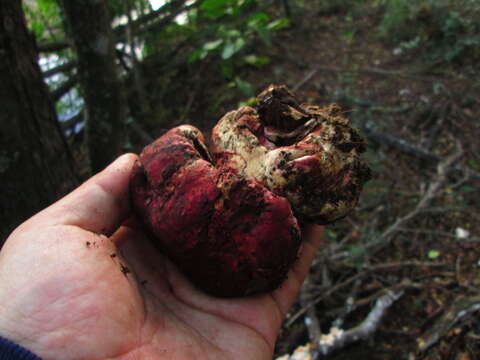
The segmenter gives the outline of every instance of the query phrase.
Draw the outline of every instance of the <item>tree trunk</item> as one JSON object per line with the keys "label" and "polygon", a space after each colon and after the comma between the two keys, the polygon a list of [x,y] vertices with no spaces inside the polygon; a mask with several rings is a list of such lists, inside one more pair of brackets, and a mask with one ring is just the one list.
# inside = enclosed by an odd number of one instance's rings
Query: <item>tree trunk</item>
{"label": "tree trunk", "polygon": [[0,117],[0,217],[1,221],[0,234],[0,245],[14,227],[73,188],[77,183],[72,156],[60,128],[53,103],[50,98],[48,88],[44,82],[37,61],[37,54],[34,40],[27,30],[20,0],[0,1],[0,102],[1,106]]}
{"label": "tree trunk", "polygon": [[80,83],[85,101],[87,113],[86,136],[89,153],[90,164],[93,172],[99,171],[120,154],[125,143],[125,132],[126,118],[128,110],[125,92],[118,73],[115,54],[115,44],[108,7],[105,0],[87,0],[81,1],[59,0],[65,15],[70,35],[74,43],[78,59]]}

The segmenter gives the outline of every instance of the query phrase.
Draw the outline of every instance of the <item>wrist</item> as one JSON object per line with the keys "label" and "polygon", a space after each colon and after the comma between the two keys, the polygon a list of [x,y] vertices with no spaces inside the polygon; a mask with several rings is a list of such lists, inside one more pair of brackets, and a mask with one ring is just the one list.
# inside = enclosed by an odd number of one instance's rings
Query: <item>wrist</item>
{"label": "wrist", "polygon": [[[25,358],[19,356],[18,359],[27,360],[34,359],[42,359],[39,357],[42,348],[38,342],[38,337],[43,335],[26,325],[22,316],[11,309],[6,309],[3,305],[0,309],[0,353],[2,356],[5,351],[9,351],[6,353],[13,356],[5,357],[0,356],[0,359],[17,359],[14,355],[25,353]],[[31,357],[28,353],[35,354],[35,357]]]}
{"label": "wrist", "polygon": [[42,359],[29,350],[22,346],[13,342],[6,338],[0,336],[0,353],[2,359],[15,360],[40,360]]}

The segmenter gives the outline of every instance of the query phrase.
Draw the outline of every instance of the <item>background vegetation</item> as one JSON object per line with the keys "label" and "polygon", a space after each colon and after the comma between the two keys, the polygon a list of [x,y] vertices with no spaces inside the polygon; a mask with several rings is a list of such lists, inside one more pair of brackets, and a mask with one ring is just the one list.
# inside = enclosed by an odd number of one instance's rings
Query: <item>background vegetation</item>
{"label": "background vegetation", "polygon": [[271,83],[288,84],[303,101],[321,104],[340,103],[352,123],[369,139],[368,160],[376,174],[367,185],[356,213],[328,228],[325,243],[298,300],[285,323],[277,347],[277,355],[290,353],[298,346],[314,340],[332,328],[353,329],[369,314],[374,302],[389,291],[399,296],[369,339],[339,349],[329,356],[334,359],[478,359],[480,351],[480,323],[476,312],[480,306],[479,194],[480,158],[478,139],[480,132],[480,2],[476,0],[305,0],[301,1],[215,0],[169,0],[154,8],[148,0],[83,1],[81,9],[64,0],[25,0],[21,6],[0,5],[0,16],[21,28],[24,15],[29,32],[0,31],[0,79],[4,85],[0,97],[5,112],[1,115],[0,158],[2,238],[27,217],[64,194],[124,151],[135,151],[173,126],[188,122],[207,132],[224,113],[242,104],[253,104],[255,94]]}

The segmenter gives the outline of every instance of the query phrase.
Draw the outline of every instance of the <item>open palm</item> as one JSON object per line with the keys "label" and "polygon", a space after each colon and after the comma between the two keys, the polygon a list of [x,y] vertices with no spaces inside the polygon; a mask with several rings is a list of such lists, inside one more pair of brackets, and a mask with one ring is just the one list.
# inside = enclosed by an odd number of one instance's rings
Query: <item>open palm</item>
{"label": "open palm", "polygon": [[238,299],[220,299],[209,296],[196,289],[174,266],[155,249],[133,222],[124,222],[130,215],[128,192],[128,182],[135,155],[124,155],[107,168],[67,196],[24,223],[10,236],[0,254],[0,334],[47,359],[271,359],[278,330],[307,273],[321,239],[321,227],[308,228],[299,259],[281,288],[269,294]]}

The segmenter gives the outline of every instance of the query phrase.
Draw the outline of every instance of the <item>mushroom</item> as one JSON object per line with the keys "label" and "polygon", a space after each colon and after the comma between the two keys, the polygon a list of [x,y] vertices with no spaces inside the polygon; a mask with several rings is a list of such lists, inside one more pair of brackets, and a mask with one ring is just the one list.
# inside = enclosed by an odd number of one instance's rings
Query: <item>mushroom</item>
{"label": "mushroom", "polygon": [[193,126],[183,125],[170,130],[143,150],[134,168],[130,185],[134,211],[145,226],[157,245],[198,287],[215,296],[236,297],[271,291],[280,286],[296,258],[301,242],[300,222],[329,223],[347,215],[356,205],[363,184],[370,176],[369,169],[359,156],[366,146],[364,141],[342,115],[339,106],[333,105],[324,108],[300,105],[286,87],[272,85],[259,95],[257,108],[244,107],[226,114],[212,130],[212,149],[207,148],[203,134]]}

